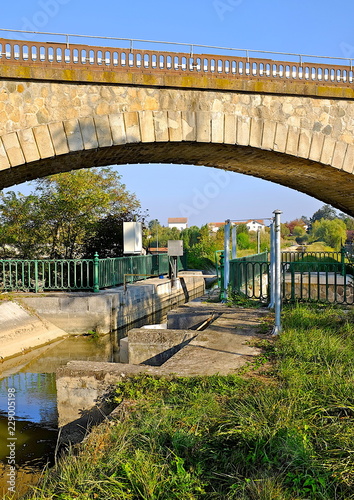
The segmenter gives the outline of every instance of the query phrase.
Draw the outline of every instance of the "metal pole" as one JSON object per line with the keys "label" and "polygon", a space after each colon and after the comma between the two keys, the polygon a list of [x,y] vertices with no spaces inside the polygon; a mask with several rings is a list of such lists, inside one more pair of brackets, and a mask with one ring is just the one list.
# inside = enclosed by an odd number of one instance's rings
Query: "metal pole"
{"label": "metal pole", "polygon": [[257,233],[257,252],[259,255],[260,251],[260,229],[258,226]]}
{"label": "metal pole", "polygon": [[275,300],[275,244],[274,223],[273,221],[270,225],[270,278],[269,276],[270,282],[270,301],[268,307],[270,308],[274,308]]}
{"label": "metal pole", "polygon": [[230,269],[229,265],[230,257],[230,220],[225,221],[224,236],[224,300],[227,300],[228,296],[229,274]]}
{"label": "metal pole", "polygon": [[93,279],[93,290],[96,294],[97,293],[99,292],[99,256],[97,252],[95,252],[94,257]]}
{"label": "metal pole", "polygon": [[232,228],[232,259],[236,259],[237,257],[237,225],[233,225]]}
{"label": "metal pole", "polygon": [[281,334],[281,307],[282,303],[281,292],[281,247],[280,242],[281,238],[280,227],[280,216],[283,212],[279,210],[275,210],[273,213],[275,214],[274,220],[275,244],[275,305],[274,303],[275,310],[275,323],[273,331],[273,335]]}

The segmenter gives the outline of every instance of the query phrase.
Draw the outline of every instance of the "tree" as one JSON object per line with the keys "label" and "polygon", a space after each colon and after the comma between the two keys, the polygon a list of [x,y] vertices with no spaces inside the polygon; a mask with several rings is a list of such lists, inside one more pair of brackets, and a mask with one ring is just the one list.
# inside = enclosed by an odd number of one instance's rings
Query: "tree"
{"label": "tree", "polygon": [[354,229],[354,218],[347,215],[348,214],[340,213],[339,216],[339,218],[343,220],[345,224],[348,231],[353,231]]}
{"label": "tree", "polygon": [[314,213],[310,219],[311,224],[322,219],[331,220],[332,220],[338,217],[336,210],[331,207],[330,205],[326,204],[319,209]]}
{"label": "tree", "polygon": [[36,256],[58,258],[70,258],[82,256],[87,241],[95,235],[99,228],[99,221],[104,219],[113,223],[114,218],[126,214],[136,213],[140,205],[134,194],[129,193],[120,181],[121,176],[110,168],[91,168],[55,175],[37,181],[34,194],[28,196],[18,195],[12,192],[7,195],[2,195],[2,202],[0,206],[0,218],[3,228],[2,235],[21,257],[32,258]]}
{"label": "tree", "polygon": [[44,250],[45,246],[45,231],[43,226],[44,220],[42,215],[39,210],[39,200],[37,196],[33,195],[25,196],[11,191],[6,194],[0,193],[0,220],[1,224],[0,237],[0,244],[2,248],[2,258],[34,258],[39,257]]}
{"label": "tree", "polygon": [[280,227],[281,235],[282,238],[285,238],[290,235],[290,229],[289,231],[288,223],[281,223]]}
{"label": "tree", "polygon": [[342,220],[338,219],[330,220],[325,219],[321,219],[314,222],[311,233],[311,241],[324,241],[328,245],[337,250],[339,250],[341,246],[346,240],[346,228],[345,224]]}
{"label": "tree", "polygon": [[286,223],[287,228],[288,227],[290,234],[294,235],[295,236],[293,231],[295,227],[303,227],[305,226],[305,222],[301,219],[296,219]]}
{"label": "tree", "polygon": [[298,226],[294,226],[292,233],[295,238],[296,242],[300,245],[305,243],[307,241],[308,237],[308,236],[304,227],[300,225],[296,225]]}

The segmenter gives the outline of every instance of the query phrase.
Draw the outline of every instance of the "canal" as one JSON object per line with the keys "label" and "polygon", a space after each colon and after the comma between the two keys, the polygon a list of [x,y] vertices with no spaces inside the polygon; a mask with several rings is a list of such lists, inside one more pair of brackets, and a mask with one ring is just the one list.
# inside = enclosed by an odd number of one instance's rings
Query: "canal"
{"label": "canal", "polygon": [[[46,467],[53,465],[58,433],[57,420],[58,422],[55,372],[58,367],[72,360],[87,360],[115,362],[119,361],[119,350],[117,344],[117,334],[96,338],[92,335],[69,337],[14,360],[2,363],[2,371],[0,375],[0,493],[2,498],[10,486],[8,482],[11,478],[9,465],[11,444],[15,444],[16,480],[16,495],[20,496],[26,492],[31,484],[35,484]],[[14,409],[15,417],[15,434],[11,436],[13,428],[7,424]],[[8,394],[15,394],[14,398],[8,398]],[[123,331],[119,333],[120,337],[124,335]]]}

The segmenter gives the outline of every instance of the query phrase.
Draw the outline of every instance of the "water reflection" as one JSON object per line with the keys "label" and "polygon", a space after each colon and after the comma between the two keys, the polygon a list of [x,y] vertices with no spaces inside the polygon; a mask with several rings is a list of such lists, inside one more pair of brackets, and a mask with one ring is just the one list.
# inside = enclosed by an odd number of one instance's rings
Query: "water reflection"
{"label": "water reflection", "polygon": [[57,426],[56,369],[71,360],[117,361],[117,351],[114,339],[109,335],[98,338],[87,336],[70,337],[33,352],[31,356],[24,356],[21,361],[3,363],[0,384],[0,499],[6,493],[9,468],[7,458],[9,450],[7,446],[9,442],[7,403],[8,388],[15,389],[16,419],[16,461],[17,471],[16,492],[18,496],[24,494],[29,485],[36,482],[47,464],[52,465],[57,438]]}

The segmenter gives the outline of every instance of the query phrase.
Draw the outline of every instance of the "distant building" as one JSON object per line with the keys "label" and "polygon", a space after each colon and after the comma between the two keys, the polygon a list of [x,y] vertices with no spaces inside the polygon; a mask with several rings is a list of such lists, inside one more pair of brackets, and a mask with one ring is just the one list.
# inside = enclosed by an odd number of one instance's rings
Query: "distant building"
{"label": "distant building", "polygon": [[223,222],[210,222],[212,223],[208,223],[208,228],[210,233],[211,232],[215,233],[222,227],[224,227],[225,223]]}
{"label": "distant building", "polygon": [[168,227],[171,228],[177,228],[178,230],[182,230],[187,228],[188,226],[188,219],[186,218],[169,218],[168,221]]}
{"label": "distant building", "polygon": [[[233,225],[238,225],[245,224],[247,227],[249,231],[264,231],[266,226],[265,225],[263,220],[247,220],[249,221],[232,222]],[[224,227],[225,223],[226,222],[219,222],[213,223],[215,222],[211,223],[208,223],[208,227],[210,232],[216,232],[222,227]]]}
{"label": "distant building", "polygon": [[[250,220],[246,222],[246,225],[249,231],[255,231],[257,232],[258,230],[263,231],[265,230],[265,225],[263,220]],[[240,223],[235,223],[238,224],[242,224]]]}

